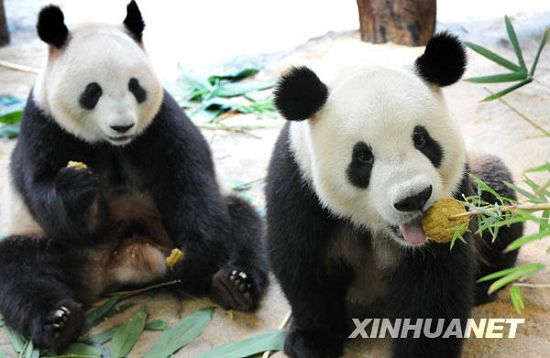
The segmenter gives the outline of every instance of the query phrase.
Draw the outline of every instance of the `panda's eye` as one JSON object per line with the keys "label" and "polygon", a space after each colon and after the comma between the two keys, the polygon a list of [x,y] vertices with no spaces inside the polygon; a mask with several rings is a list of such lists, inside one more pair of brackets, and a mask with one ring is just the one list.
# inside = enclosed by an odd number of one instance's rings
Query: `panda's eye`
{"label": "panda's eye", "polygon": [[353,156],[354,160],[357,162],[364,164],[370,164],[374,161],[374,157],[369,147],[364,143],[360,143],[354,147]]}
{"label": "panda's eye", "polygon": [[416,149],[420,149],[425,147],[426,145],[426,134],[424,129],[420,127],[416,127],[413,133],[413,141]]}
{"label": "panda's eye", "polygon": [[136,78],[132,78],[129,80],[128,87],[129,91],[133,94],[136,99],[137,102],[140,103],[144,102],[146,99],[146,91],[141,86]]}
{"label": "panda's eye", "polygon": [[80,96],[79,101],[80,104],[84,109],[91,110],[95,107],[99,100],[102,94],[102,90],[98,83],[92,82],[87,85],[85,89]]}

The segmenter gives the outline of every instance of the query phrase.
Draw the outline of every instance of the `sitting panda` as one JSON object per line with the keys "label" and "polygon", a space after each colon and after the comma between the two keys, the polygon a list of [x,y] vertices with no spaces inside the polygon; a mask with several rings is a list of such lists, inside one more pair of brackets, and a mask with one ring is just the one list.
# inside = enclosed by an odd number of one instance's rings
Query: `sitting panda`
{"label": "sitting panda", "polygon": [[[188,292],[207,295],[224,308],[249,311],[254,309],[267,282],[266,261],[262,252],[262,221],[250,205],[237,197],[222,195],[218,186],[208,143],[167,92],[163,90],[143,47],[142,38],[144,23],[138,7],[134,1],[128,4],[126,18],[121,26],[94,23],[84,24],[69,30],[64,23],[64,15],[58,7],[48,6],[40,11],[37,26],[38,36],[49,45],[47,63],[28,99],[21,125],[21,133],[11,158],[7,210],[7,237],[0,242],[0,311],[8,324],[30,339],[39,347],[59,351],[77,336],[84,320],[83,309],[105,291],[125,286],[141,285],[172,279],[181,279],[180,288]],[[184,253],[183,260],[171,268],[167,268],[166,257],[176,247]],[[88,168],[66,167],[69,161],[83,162]]]}
{"label": "sitting panda", "polygon": [[[522,234],[522,224],[501,228],[494,245],[489,237],[476,238],[467,233],[468,245],[458,243],[451,252],[448,245],[428,241],[421,225],[422,214],[438,199],[449,196],[459,199],[474,194],[475,187],[467,174],[474,173],[506,198],[516,197],[502,182],[512,180],[509,170],[497,157],[483,156],[468,160],[459,128],[447,110],[441,87],[453,84],[462,77],[466,64],[465,50],[456,37],[446,32],[433,37],[422,54],[410,68],[397,68],[363,65],[348,71],[327,85],[308,67],[293,68],[283,75],[276,90],[276,106],[287,122],[276,143],[269,167],[266,189],[267,211],[267,243],[271,266],[292,308],[292,321],[285,343],[285,352],[292,357],[335,357],[342,354],[345,338],[351,333],[352,318],[445,318],[447,326],[452,318],[458,318],[464,324],[474,303],[487,302],[487,284],[475,285],[476,278],[514,265],[518,251],[503,255],[502,248]],[[460,355],[462,343],[461,339],[433,339],[412,337],[392,340],[392,356],[397,357],[455,357]],[[489,193],[483,193],[486,202],[497,202]]]}

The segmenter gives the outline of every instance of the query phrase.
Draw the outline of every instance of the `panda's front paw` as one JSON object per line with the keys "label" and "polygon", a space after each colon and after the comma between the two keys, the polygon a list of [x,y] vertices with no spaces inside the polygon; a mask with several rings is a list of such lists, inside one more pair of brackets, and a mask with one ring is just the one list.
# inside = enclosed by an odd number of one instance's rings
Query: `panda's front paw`
{"label": "panda's front paw", "polygon": [[66,210],[69,216],[76,217],[85,214],[95,201],[99,190],[99,183],[95,175],[87,169],[79,169],[72,167],[65,167],[58,172],[55,181],[55,187],[58,195],[60,195]]}
{"label": "panda's front paw", "polygon": [[335,358],[343,355],[343,342],[335,337],[335,333],[316,331],[304,331],[291,326],[285,340],[284,349],[285,353],[290,357],[295,358]]}
{"label": "panda's front paw", "polygon": [[58,354],[79,336],[84,320],[84,313],[80,305],[74,302],[69,301],[67,302],[62,302],[56,305],[43,317],[34,322],[31,331],[31,338],[36,346],[47,349]]}
{"label": "panda's front paw", "polygon": [[256,308],[259,294],[257,285],[250,273],[247,273],[239,269],[226,267],[217,272],[212,279],[212,298],[221,306],[225,309],[234,309],[242,311],[251,311]]}

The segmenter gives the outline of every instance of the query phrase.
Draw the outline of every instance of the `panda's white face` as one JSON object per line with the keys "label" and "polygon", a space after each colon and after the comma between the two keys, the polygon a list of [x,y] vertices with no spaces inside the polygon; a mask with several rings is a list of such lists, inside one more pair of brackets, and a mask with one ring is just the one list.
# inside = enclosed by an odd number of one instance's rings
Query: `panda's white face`
{"label": "panda's white face", "polygon": [[124,27],[104,24],[85,24],[71,30],[67,44],[61,49],[51,48],[47,64],[34,89],[34,97],[39,107],[49,114],[68,132],[89,143],[108,142],[114,145],[124,145],[129,143],[135,138],[149,125],[159,109],[162,101],[163,91],[144,49],[125,32]]}
{"label": "panda's white face", "polygon": [[465,153],[463,141],[457,124],[450,117],[439,87],[428,85],[411,71],[373,67],[364,67],[329,85],[329,96],[323,107],[310,120],[291,123],[290,142],[296,159],[305,177],[312,185],[322,204],[334,213],[374,232],[383,233],[404,245],[421,245],[426,239],[418,229],[421,215],[435,200],[452,194],[457,188],[464,171]]}

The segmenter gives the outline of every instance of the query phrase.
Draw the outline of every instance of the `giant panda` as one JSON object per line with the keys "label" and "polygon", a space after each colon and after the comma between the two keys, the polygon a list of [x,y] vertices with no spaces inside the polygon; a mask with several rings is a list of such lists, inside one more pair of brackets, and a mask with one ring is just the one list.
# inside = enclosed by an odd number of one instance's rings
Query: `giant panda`
{"label": "giant panda", "polygon": [[[182,280],[177,288],[196,294],[208,296],[224,308],[250,311],[254,309],[266,284],[266,259],[262,249],[263,226],[261,219],[249,204],[236,196],[223,194],[218,185],[208,143],[167,92],[163,90],[145,51],[142,40],[144,22],[137,4],[133,0],[128,4],[126,17],[121,25],[87,23],[68,29],[61,9],[51,5],[40,10],[37,25],[38,37],[49,45],[47,63],[29,96],[21,124],[21,133],[11,158],[6,203],[8,236],[0,242],[0,310],[7,324],[32,340],[36,346],[58,352],[78,335],[84,320],[84,309],[104,292],[124,286],[136,286],[172,279]],[[184,259],[172,268],[167,267],[166,257],[174,247],[184,252]],[[83,162],[88,168],[67,167],[69,161]]]}
{"label": "giant panda", "polygon": [[[423,213],[438,199],[449,196],[459,199],[474,194],[475,186],[467,174],[474,173],[505,197],[515,198],[515,194],[502,183],[512,180],[510,172],[499,158],[486,155],[468,156],[457,122],[450,117],[441,89],[458,81],[465,71],[466,55],[461,42],[451,33],[439,33],[430,40],[422,55],[412,64],[402,67],[364,64],[340,71],[330,82],[325,82],[309,67],[293,67],[281,77],[276,90],[275,105],[287,121],[276,143],[269,166],[266,188],[267,214],[267,246],[271,266],[292,309],[292,321],[283,347],[290,357],[336,357],[342,354],[344,344],[353,327],[352,318],[446,319],[445,330],[455,317],[464,325],[474,303],[488,302],[487,283],[475,285],[477,277],[514,265],[518,252],[502,254],[502,249],[522,233],[522,224],[515,224],[501,229],[493,245],[489,237],[478,238],[469,233],[465,237],[469,244],[457,244],[451,252],[449,245],[428,241],[420,222]],[[419,337],[396,338],[392,340],[392,356],[397,357],[455,357],[461,355],[462,339],[427,338],[423,334]],[[490,194],[484,193],[482,198],[488,202],[497,202]]]}

